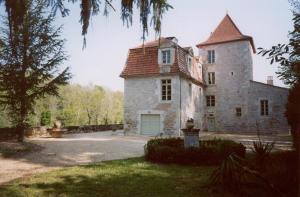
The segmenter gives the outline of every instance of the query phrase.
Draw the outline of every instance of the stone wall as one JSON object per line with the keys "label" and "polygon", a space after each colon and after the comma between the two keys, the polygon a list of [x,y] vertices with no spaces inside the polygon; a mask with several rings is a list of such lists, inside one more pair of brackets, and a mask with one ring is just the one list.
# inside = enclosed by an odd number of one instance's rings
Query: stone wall
{"label": "stone wall", "polygon": [[65,127],[63,128],[63,132],[64,134],[73,133],[85,133],[94,132],[103,131],[118,130],[122,130],[123,128],[123,124],[111,124],[107,125],[89,125],[75,126],[71,126]]}
{"label": "stone wall", "polygon": [[[203,113],[204,110],[203,105],[203,91],[202,87],[192,83],[188,80],[184,79],[181,78],[181,124],[180,128],[185,128],[185,124],[189,117],[190,118],[194,118],[195,128],[202,128],[203,120]],[[191,86],[191,91],[190,88],[190,84]]]}
{"label": "stone wall", "polygon": [[0,128],[0,141],[14,140],[17,139],[17,133],[15,128]]}
{"label": "stone wall", "polygon": [[[122,130],[123,128],[123,124],[112,124],[108,125],[91,125],[73,126],[69,126],[62,128],[62,133],[64,134],[79,133],[86,133],[103,131],[118,130]],[[51,130],[51,128],[43,127],[34,127],[27,129],[25,132],[25,136],[28,137],[50,136]],[[14,140],[17,139],[17,135],[16,130],[15,128],[0,128],[0,141]]]}
{"label": "stone wall", "polygon": [[[175,75],[169,75],[171,76],[144,77],[127,78],[124,83],[124,128],[125,132],[129,132],[137,134],[140,134],[140,118],[141,114],[159,114],[161,118],[161,132],[165,135],[173,135],[177,136],[180,135],[180,128],[185,128],[185,123],[188,118],[194,118],[196,127],[200,128],[202,124],[202,110],[203,106],[202,104],[203,92],[200,87],[185,79]],[[172,101],[161,101],[161,79],[171,79],[172,83]],[[191,95],[190,92],[190,84],[191,86]]]}
{"label": "stone wall", "polygon": [[[166,76],[148,77],[142,76],[144,77],[139,77],[129,78],[125,79],[124,84],[124,131],[131,133],[140,134],[140,118],[141,114],[159,114],[161,118],[161,123],[160,132],[166,135],[178,135],[179,121],[179,76]],[[172,83],[172,101],[162,101],[160,93],[161,91],[161,79],[171,79]]]}
{"label": "stone wall", "polygon": [[[207,56],[207,50],[215,50],[215,64],[208,64],[205,61],[203,68],[204,78],[207,83],[208,72],[215,72],[215,85],[208,85],[205,91],[205,96],[210,95],[215,95],[216,103],[215,107],[205,107],[205,124],[203,126],[204,130],[208,128],[207,118],[211,117],[215,119],[215,131],[242,131],[247,126],[248,92],[250,86],[250,82],[253,78],[252,65],[252,51],[250,43],[247,41],[239,41],[207,46],[200,50],[202,56]],[[236,108],[242,108],[242,116],[240,117],[236,116]],[[205,100],[205,106],[206,106],[206,97]],[[205,60],[207,58],[201,58]]]}
{"label": "stone wall", "polygon": [[[259,131],[265,133],[288,133],[289,129],[288,123],[286,118],[284,114],[288,96],[288,89],[253,81],[251,81],[250,83],[249,100],[248,131]],[[269,116],[261,116],[260,111],[260,100],[264,100],[262,99],[267,99],[269,103]]]}

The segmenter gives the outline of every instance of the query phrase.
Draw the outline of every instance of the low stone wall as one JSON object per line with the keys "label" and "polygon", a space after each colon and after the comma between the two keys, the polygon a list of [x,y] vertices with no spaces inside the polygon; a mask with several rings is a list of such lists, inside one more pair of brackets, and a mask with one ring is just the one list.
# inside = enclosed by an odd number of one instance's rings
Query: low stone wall
{"label": "low stone wall", "polygon": [[[108,125],[93,125],[73,126],[69,126],[62,128],[62,133],[64,134],[79,133],[86,133],[102,131],[117,130],[122,130],[123,128],[123,124],[112,124]],[[40,126],[42,127],[34,127],[30,128],[25,131],[25,136],[28,137],[50,136],[51,130],[51,128],[48,128],[44,126]],[[0,141],[14,140],[17,139],[17,133],[15,128],[0,128]]]}
{"label": "low stone wall", "polygon": [[123,124],[112,124],[108,125],[90,125],[76,126],[72,126],[64,127],[65,130],[62,132],[66,134],[69,133],[85,133],[101,131],[118,130],[122,130],[123,128]]}
{"label": "low stone wall", "polygon": [[17,132],[15,128],[0,128],[0,141],[14,140],[17,139]]}

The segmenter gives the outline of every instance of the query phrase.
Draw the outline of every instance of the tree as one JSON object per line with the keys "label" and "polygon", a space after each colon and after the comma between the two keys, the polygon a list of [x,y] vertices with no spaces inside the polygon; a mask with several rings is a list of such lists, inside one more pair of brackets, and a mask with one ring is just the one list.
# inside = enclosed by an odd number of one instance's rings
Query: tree
{"label": "tree", "polygon": [[[134,6],[138,7],[140,14],[140,22],[142,25],[143,32],[142,39],[145,40],[148,30],[150,21],[157,35],[160,35],[161,29],[161,20],[165,12],[173,6],[167,3],[167,0],[120,0],[121,4],[121,18],[124,24],[128,26],[132,24],[132,19]],[[66,3],[70,2],[75,3],[80,2],[81,11],[80,14],[80,22],[82,25],[82,34],[84,37],[84,46],[85,44],[85,36],[87,33],[90,21],[92,16],[100,13],[101,3],[103,6],[103,14],[107,16],[111,9],[115,11],[113,4],[113,0],[47,0],[47,5],[52,8],[53,13],[60,11],[63,17],[69,15],[69,9],[66,8]],[[10,17],[12,26],[15,30],[23,23],[27,9],[26,4],[24,0],[0,0],[0,4],[4,2],[6,11]]]}
{"label": "tree", "polygon": [[58,95],[58,89],[60,85],[65,85],[71,76],[68,67],[61,71],[60,66],[67,58],[63,49],[64,44],[64,40],[60,39],[61,27],[55,29],[52,25],[54,18],[52,14],[45,18],[46,13],[46,0],[23,0],[21,4],[27,10],[23,17],[22,21],[16,29],[11,22],[14,16],[9,11],[7,17],[3,20],[3,25],[0,30],[0,40],[2,40],[2,47],[0,55],[0,104],[8,105],[9,113],[17,130],[19,135],[18,140],[23,141],[25,128],[28,126],[28,117],[32,112],[35,102],[39,99],[48,95]]}

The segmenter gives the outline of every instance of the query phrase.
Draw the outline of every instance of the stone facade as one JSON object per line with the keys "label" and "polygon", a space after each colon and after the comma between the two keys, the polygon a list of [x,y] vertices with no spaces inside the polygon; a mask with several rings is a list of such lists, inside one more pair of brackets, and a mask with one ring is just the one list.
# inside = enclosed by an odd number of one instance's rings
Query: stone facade
{"label": "stone facade", "polygon": [[[250,85],[250,80],[252,80],[252,60],[251,47],[248,41],[241,41],[237,42],[233,42],[208,46],[204,47],[200,50],[200,55],[202,55],[203,69],[203,73],[207,84],[209,72],[215,72],[215,84],[208,84],[205,90],[205,96],[211,95],[215,96],[215,107],[206,107],[205,112],[205,122],[204,129],[211,130],[226,131],[239,130],[247,124],[248,92]],[[215,50],[215,63],[211,64],[207,64],[207,50]],[[241,108],[243,115],[240,117],[235,116],[235,112],[236,108]],[[214,128],[209,128],[208,121],[209,118],[215,124]]]}
{"label": "stone facade", "polygon": [[[191,47],[182,47],[177,44],[177,39],[173,37],[163,38],[158,41],[146,43],[143,48],[139,47],[130,49],[126,65],[121,75],[125,79],[124,94],[124,129],[126,133],[142,134],[142,115],[154,115],[152,124],[160,125],[159,130],[155,135],[173,135],[177,136],[182,134],[180,130],[185,127],[185,122],[190,118],[194,118],[195,126],[203,131],[228,132],[243,132],[288,133],[289,127],[284,112],[288,94],[288,89],[253,81],[253,65],[252,56],[255,51],[254,43],[252,38],[241,33],[230,17],[227,14],[219,25],[206,41],[197,45],[200,53],[195,58]],[[162,100],[162,87],[161,82],[165,79],[171,80],[171,87],[172,99],[168,101]],[[164,63],[169,56],[162,52],[169,49],[170,53],[170,59],[167,64]],[[214,82],[208,80],[209,73],[214,75]],[[209,104],[207,97],[213,97],[214,104]]]}
{"label": "stone facade", "polygon": [[[183,78],[177,75],[171,75],[165,76],[149,77],[138,77],[126,79],[124,85],[124,129],[126,133],[130,133],[141,134],[141,115],[146,114],[151,114],[160,115],[160,133],[170,136],[173,135],[180,135],[180,128],[182,128],[188,118],[193,118],[195,121],[195,125],[200,128],[202,125],[201,107],[202,108],[201,94],[203,93],[202,88]],[[172,101],[161,101],[161,79],[171,79],[172,85]],[[191,88],[191,93],[189,88]]]}
{"label": "stone facade", "polygon": [[[269,133],[288,132],[289,129],[286,118],[284,116],[284,112],[288,94],[288,89],[253,81],[252,55],[251,44],[247,41],[239,41],[206,46],[201,48],[199,54],[202,58],[203,70],[204,77],[207,85],[208,75],[209,72],[215,72],[215,84],[211,85],[208,84],[205,90],[205,96],[214,95],[216,104],[213,108],[205,106],[204,115],[204,124],[202,129],[205,130],[227,132],[259,132]],[[269,111],[269,116],[261,116],[260,111],[260,100],[264,99],[269,101],[268,109]],[[207,64],[207,54],[208,50],[215,50],[215,63],[211,64]],[[241,108],[241,116],[237,116],[236,112],[236,108]],[[213,123],[214,126],[208,125]]]}
{"label": "stone facade", "polygon": [[[284,133],[288,132],[289,128],[287,120],[284,115],[285,111],[285,106],[287,102],[288,89],[274,86],[254,81],[250,81],[249,99],[248,112],[248,131],[258,131],[266,133]],[[269,100],[269,116],[261,116],[260,111],[260,100]]]}

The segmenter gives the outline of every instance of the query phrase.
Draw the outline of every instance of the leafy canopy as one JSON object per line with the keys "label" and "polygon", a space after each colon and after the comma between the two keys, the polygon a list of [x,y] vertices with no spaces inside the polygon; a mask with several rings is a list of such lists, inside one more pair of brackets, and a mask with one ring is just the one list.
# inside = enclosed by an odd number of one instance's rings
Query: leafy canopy
{"label": "leafy canopy", "polygon": [[[161,29],[161,22],[163,15],[166,11],[173,7],[165,0],[121,0],[121,18],[124,24],[128,26],[132,24],[132,19],[134,6],[136,6],[140,13],[139,16],[143,31],[142,36],[143,41],[144,41],[148,32],[149,25],[153,25],[153,27],[157,35],[160,35]],[[69,10],[66,6],[67,3],[75,3],[80,2],[80,22],[82,25],[82,34],[84,37],[84,46],[86,42],[85,35],[87,34],[90,20],[92,16],[99,14],[102,8],[104,15],[108,15],[110,9],[115,10],[113,5],[114,1],[112,0],[47,0],[47,6],[51,8],[54,14],[58,11],[60,12],[62,16],[68,16]],[[11,22],[13,27],[17,28],[23,23],[25,15],[27,9],[24,0],[0,0],[0,4],[4,2],[7,14],[11,16]]]}

